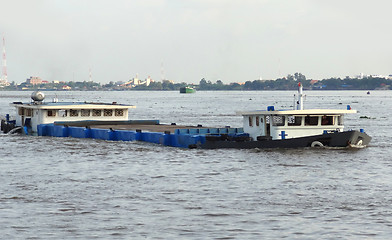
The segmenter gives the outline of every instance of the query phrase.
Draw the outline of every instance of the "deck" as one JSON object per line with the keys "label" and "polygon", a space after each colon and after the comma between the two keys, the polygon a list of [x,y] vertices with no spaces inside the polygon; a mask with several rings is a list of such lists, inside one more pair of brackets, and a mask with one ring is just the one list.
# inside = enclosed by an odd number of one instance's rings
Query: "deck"
{"label": "deck", "polygon": [[138,131],[156,132],[167,133],[174,133],[176,129],[199,129],[208,128],[201,125],[193,126],[186,125],[166,124],[159,124],[159,120],[133,120],[129,121],[110,121],[112,122],[104,121],[86,121],[64,122],[55,122],[55,125],[59,125],[77,127],[85,127],[103,129],[123,130]]}

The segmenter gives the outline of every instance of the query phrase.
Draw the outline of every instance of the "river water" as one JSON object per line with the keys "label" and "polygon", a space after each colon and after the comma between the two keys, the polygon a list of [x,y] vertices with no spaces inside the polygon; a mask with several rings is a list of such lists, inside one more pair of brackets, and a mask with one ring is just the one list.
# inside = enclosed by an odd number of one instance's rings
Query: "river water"
{"label": "river water", "polygon": [[[368,96],[365,91],[308,91],[304,108],[332,108],[345,109],[348,104],[360,112],[345,116],[345,128],[363,129],[373,138],[369,147],[359,150],[288,149],[274,150],[211,150],[183,149],[138,142],[116,142],[88,139],[37,137],[0,134],[0,235],[2,239],[272,239],[280,238],[317,239],[392,239],[392,172],[391,149],[392,91],[374,91]],[[136,105],[130,112],[130,119],[159,119],[163,123],[191,124],[215,127],[221,126],[242,127],[242,120],[234,111],[264,109],[271,104],[279,108],[292,108],[294,91],[208,92],[198,92],[194,94],[180,94],[176,92],[148,92],[128,91],[124,92],[45,92],[48,100],[56,95],[60,101],[84,101],[115,102]],[[30,92],[0,92],[0,114],[15,113],[8,103],[15,101],[29,101]]]}

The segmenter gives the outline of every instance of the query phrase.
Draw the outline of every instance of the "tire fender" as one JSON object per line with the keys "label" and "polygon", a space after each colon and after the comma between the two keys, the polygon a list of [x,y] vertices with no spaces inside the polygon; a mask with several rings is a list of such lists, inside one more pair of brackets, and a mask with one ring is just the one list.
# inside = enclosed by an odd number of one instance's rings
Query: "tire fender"
{"label": "tire fender", "polygon": [[322,143],[318,141],[314,141],[311,143],[311,147],[324,147],[323,143]]}

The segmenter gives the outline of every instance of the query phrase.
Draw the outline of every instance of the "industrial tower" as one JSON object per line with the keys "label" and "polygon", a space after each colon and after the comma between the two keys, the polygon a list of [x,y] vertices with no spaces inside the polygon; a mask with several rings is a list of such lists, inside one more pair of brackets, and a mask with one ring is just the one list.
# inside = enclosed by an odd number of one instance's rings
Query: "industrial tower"
{"label": "industrial tower", "polygon": [[3,56],[2,61],[3,59],[3,65],[2,78],[0,80],[0,85],[7,86],[9,85],[7,77],[7,73],[6,60],[5,41],[5,39],[3,36]]}

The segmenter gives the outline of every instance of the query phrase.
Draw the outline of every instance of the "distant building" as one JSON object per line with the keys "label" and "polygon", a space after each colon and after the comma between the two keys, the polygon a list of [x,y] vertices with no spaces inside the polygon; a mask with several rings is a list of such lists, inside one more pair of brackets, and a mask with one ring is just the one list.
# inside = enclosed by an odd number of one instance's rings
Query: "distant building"
{"label": "distant building", "polygon": [[124,81],[116,81],[115,84],[117,86],[121,85],[125,83]]}
{"label": "distant building", "polygon": [[134,78],[133,79],[133,84],[136,86],[140,84],[140,81],[137,76]]}
{"label": "distant building", "polygon": [[392,75],[388,75],[388,76],[376,74],[365,75],[364,73],[360,73],[359,75],[354,76],[354,78],[362,79],[365,78],[369,78],[369,77],[373,78],[377,78],[392,79]]}
{"label": "distant building", "polygon": [[145,81],[146,86],[149,86],[152,81],[153,81],[150,77],[149,75],[148,77]]}
{"label": "distant building", "polygon": [[33,85],[42,84],[42,79],[40,77],[36,77],[32,76],[26,80],[26,83],[29,84]]}
{"label": "distant building", "polygon": [[241,85],[245,85],[245,82],[232,82],[234,83],[230,83],[230,85],[235,85],[236,84]]}
{"label": "distant building", "polygon": [[8,86],[11,84],[5,79],[1,79],[0,77],[0,87]]}
{"label": "distant building", "polygon": [[378,75],[370,75],[370,77],[375,78],[381,78],[388,79],[389,77],[390,76]]}
{"label": "distant building", "polygon": [[319,80],[311,80],[310,83],[312,85],[316,84]]}
{"label": "distant building", "polygon": [[162,83],[165,83],[163,82],[174,84],[174,81],[172,80],[162,80]]}
{"label": "distant building", "polygon": [[151,82],[153,82],[155,81],[151,79],[150,76],[143,81],[139,79],[138,78],[137,74],[136,77],[133,78],[127,82],[120,85],[120,86],[124,87],[131,88],[141,85],[149,86]]}

